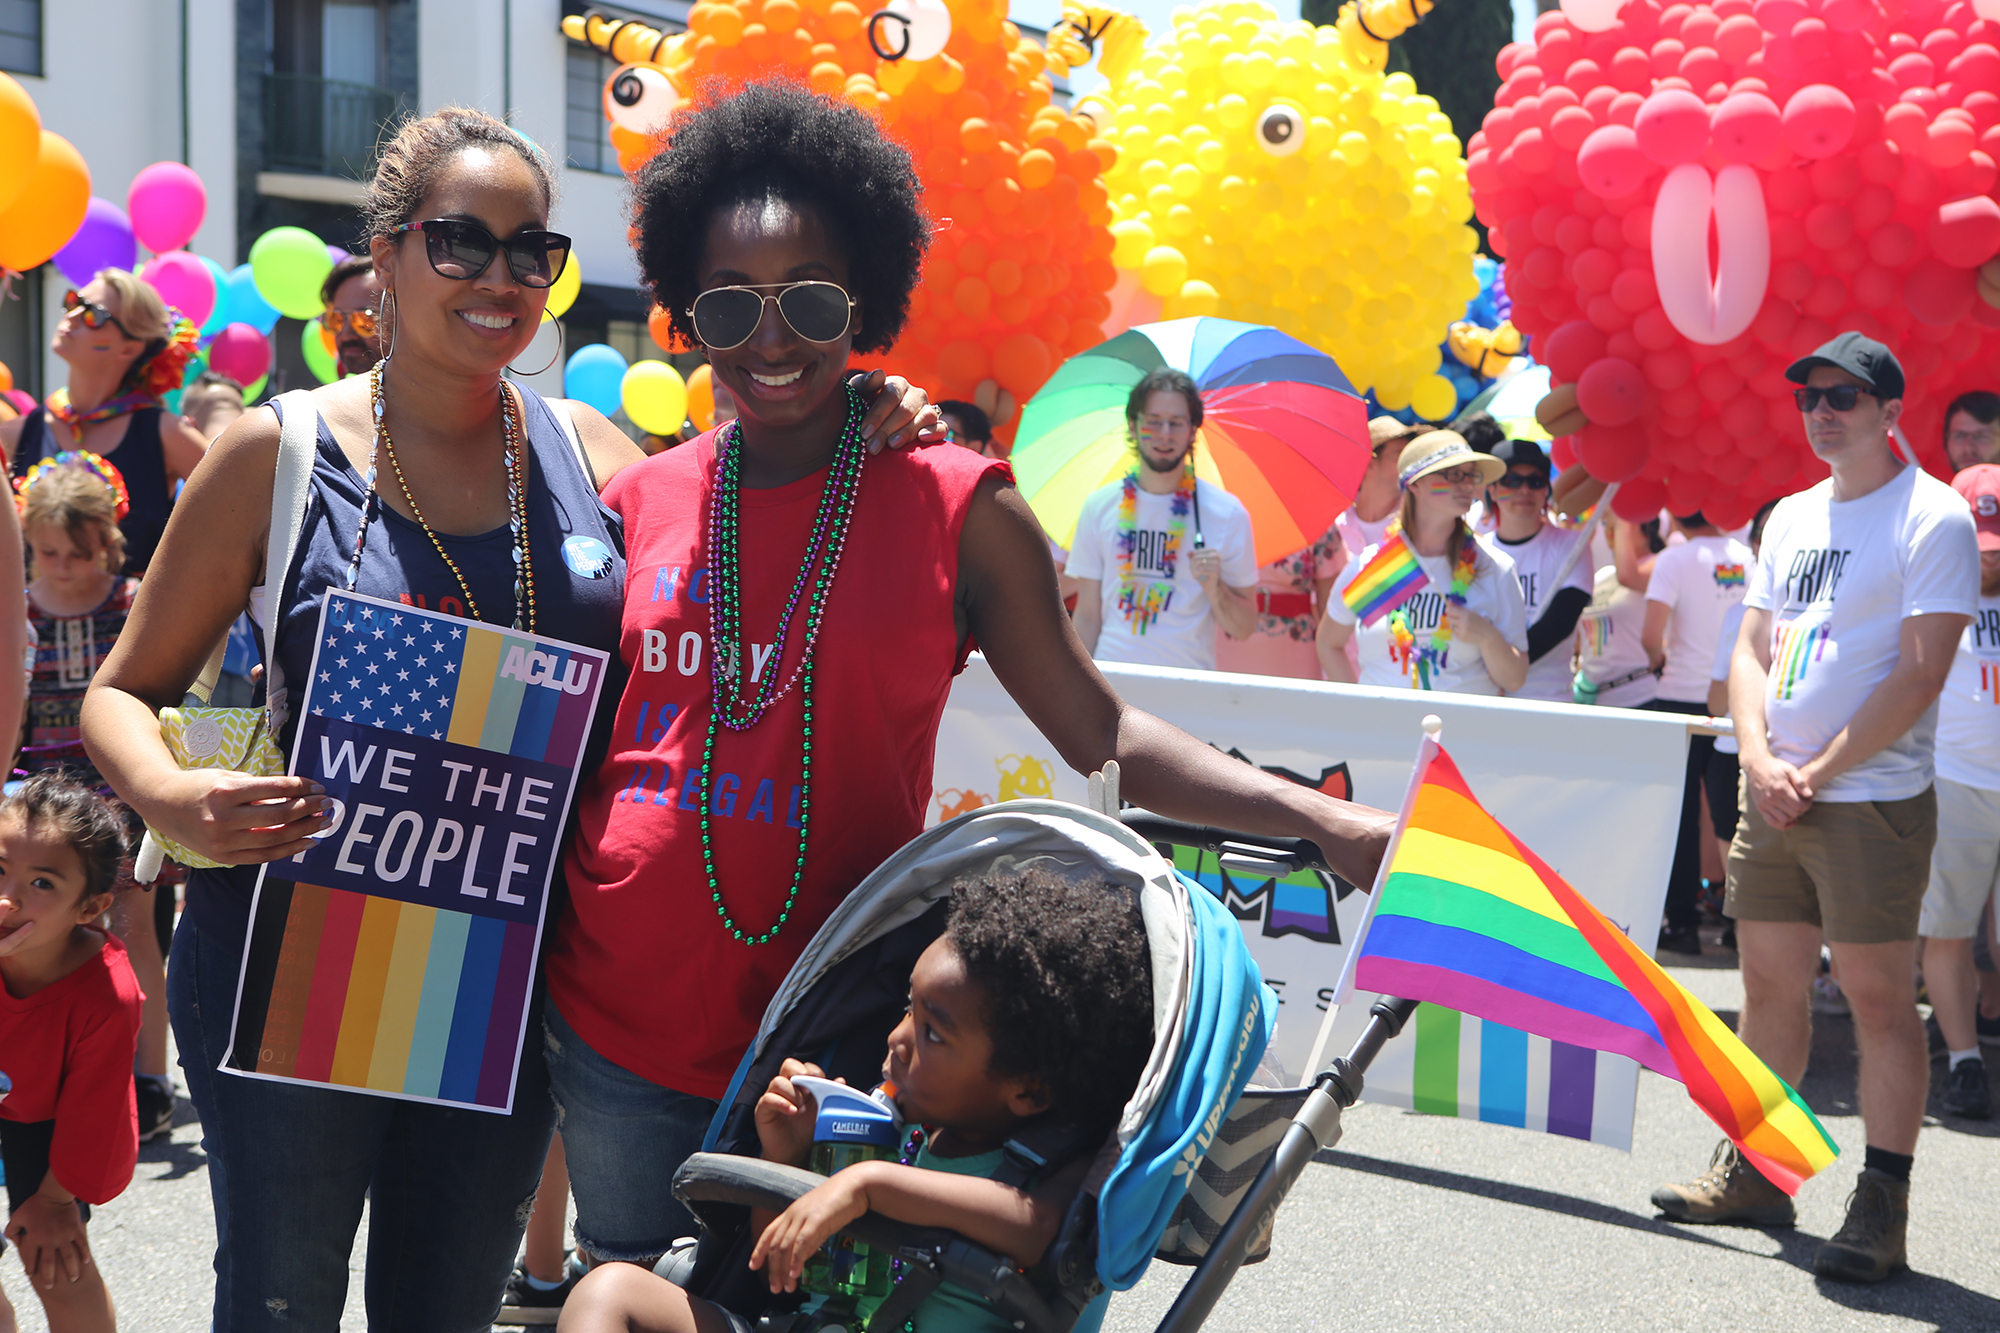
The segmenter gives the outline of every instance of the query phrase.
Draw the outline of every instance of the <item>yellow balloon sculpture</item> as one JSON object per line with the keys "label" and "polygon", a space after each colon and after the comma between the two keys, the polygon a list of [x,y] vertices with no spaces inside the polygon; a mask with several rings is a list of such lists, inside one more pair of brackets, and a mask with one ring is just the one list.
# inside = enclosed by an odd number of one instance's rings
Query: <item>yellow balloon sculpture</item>
{"label": "yellow balloon sculpture", "polygon": [[1471,262],[1477,244],[1461,146],[1434,99],[1419,94],[1407,74],[1382,75],[1387,42],[1432,7],[1427,0],[1369,0],[1360,11],[1349,3],[1333,27],[1283,20],[1258,0],[1216,0],[1175,10],[1173,29],[1121,62],[1099,61],[1109,85],[1083,102],[1119,155],[1104,179],[1113,200],[1114,323],[1212,314],[1277,327],[1334,355],[1358,388],[1372,388],[1384,408],[1430,407],[1457,401],[1440,370],[1439,337],[1480,290]]}

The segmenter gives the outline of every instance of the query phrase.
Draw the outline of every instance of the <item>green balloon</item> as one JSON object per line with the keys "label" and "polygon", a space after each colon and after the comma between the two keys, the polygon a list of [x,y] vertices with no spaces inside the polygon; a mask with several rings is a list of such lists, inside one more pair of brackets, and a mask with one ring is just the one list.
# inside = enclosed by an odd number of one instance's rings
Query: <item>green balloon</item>
{"label": "green balloon", "polygon": [[255,405],[258,401],[269,381],[269,373],[259,377],[244,389],[244,401],[246,405]]}
{"label": "green balloon", "polygon": [[320,383],[330,383],[342,376],[336,358],[326,350],[320,322],[316,317],[305,324],[301,338],[301,348],[307,367]]}
{"label": "green balloon", "polygon": [[333,267],[326,244],[308,230],[285,225],[265,232],[252,246],[249,254],[253,283],[260,295],[284,316],[312,320],[323,310],[319,289]]}
{"label": "green balloon", "polygon": [[185,387],[194,383],[208,368],[208,359],[204,350],[190,358],[185,368],[182,386]]}

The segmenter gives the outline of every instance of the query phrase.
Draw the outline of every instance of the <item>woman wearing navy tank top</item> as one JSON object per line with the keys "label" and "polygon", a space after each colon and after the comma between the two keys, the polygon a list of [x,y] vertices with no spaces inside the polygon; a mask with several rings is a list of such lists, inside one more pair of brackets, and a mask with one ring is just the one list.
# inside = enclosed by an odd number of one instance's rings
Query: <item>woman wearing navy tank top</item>
{"label": "woman wearing navy tank top", "polygon": [[[442,1333],[483,1331],[498,1308],[549,1141],[553,1117],[539,1039],[521,1051],[514,1111],[508,1116],[216,1074],[228,1037],[256,864],[296,854],[325,823],[326,797],[307,779],[179,769],[160,740],[154,710],[177,702],[262,577],[281,421],[260,410],[232,425],[183,494],[122,639],[97,676],[83,712],[86,747],[118,793],[168,836],[235,868],[194,873],[170,968],[170,1009],[191,1097],[202,1119],[217,1225],[215,1328],[336,1328],[344,1302],[348,1257],[365,1196],[371,1211],[366,1295],[371,1329]],[[378,370],[314,390],[318,434],[303,535],[282,587],[265,591],[285,678],[304,680],[324,592],[335,586],[605,649],[616,647],[624,582],[618,524],[595,490],[643,455],[601,415],[579,404],[552,404],[502,378],[502,369],[527,346],[568,255],[568,239],[549,231],[551,172],[541,152],[494,118],[451,108],[405,125],[384,151],[363,215],[387,311],[388,353]],[[519,488],[527,521],[510,526],[510,490]],[[535,575],[524,591],[514,572],[525,556]],[[582,448],[567,440],[557,413],[569,414]]]}
{"label": "woman wearing navy tank top", "polygon": [[859,411],[840,378],[851,354],[889,348],[902,330],[930,231],[908,155],[855,107],[773,82],[686,111],[634,187],[641,271],[680,335],[706,348],[717,379],[738,402],[737,422],[628,469],[605,494],[626,524],[629,576],[620,653],[630,671],[604,762],[584,783],[566,878],[571,891],[549,959],[548,1056],[577,1205],[577,1243],[598,1258],[649,1263],[692,1226],[669,1192],[673,1171],[694,1148],[788,966],[848,891],[925,824],[937,730],[951,680],[976,640],[1000,679],[1072,769],[1087,773],[1116,758],[1134,801],[1205,824],[1316,839],[1343,876],[1371,884],[1393,820],[1266,774],[1122,703],[1092,663],[1065,614],[1045,536],[1003,462],[942,447],[869,458],[852,439]]}

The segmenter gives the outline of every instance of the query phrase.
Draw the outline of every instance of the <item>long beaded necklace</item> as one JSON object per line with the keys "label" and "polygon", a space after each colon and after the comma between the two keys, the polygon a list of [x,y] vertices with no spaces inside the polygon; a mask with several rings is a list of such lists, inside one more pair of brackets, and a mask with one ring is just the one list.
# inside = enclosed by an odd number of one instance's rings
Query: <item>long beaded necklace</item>
{"label": "long beaded necklace", "polygon": [[[866,455],[858,432],[864,404],[851,386],[846,389],[848,409],[799,571],[786,602],[771,648],[771,673],[760,677],[754,697],[745,700],[742,671],[742,590],[740,548],[740,426],[733,422],[717,439],[716,477],[709,528],[712,705],[704,741],[700,771],[699,827],[706,880],[717,915],[734,940],[754,947],[775,940],[793,910],[803,878],[811,817],[814,688],[813,653],[829,594],[840,564]],[[715,742],[719,726],[739,731],[754,725],[796,682],[800,686],[803,717],[798,847],[784,904],[772,926],[758,934],[743,929],[724,902],[714,859],[711,785]],[[777,686],[793,616],[810,582],[800,661],[791,678]]]}
{"label": "long beaded necklace", "polygon": [[[363,513],[345,582],[349,592],[355,588],[368,530],[381,502],[376,491],[378,452],[386,452],[403,495],[417,521],[460,587],[470,619],[483,620],[464,574],[422,514],[403,473],[385,423],[383,374],[386,358],[372,369],[370,387],[374,427],[366,471]],[[512,541],[515,613],[512,628],[535,632],[536,607],[525,503],[527,465],[521,439],[520,421],[512,397],[503,380],[500,390],[507,473],[508,520]]]}
{"label": "long beaded necklace", "polygon": [[[1403,668],[1412,688],[1433,689],[1432,680],[1447,668],[1452,635],[1448,619],[1441,615],[1428,644],[1420,648],[1403,609],[1397,609],[1389,615],[1390,655]],[[1451,582],[1445,598],[1451,606],[1464,606],[1476,571],[1477,542],[1469,533],[1462,533],[1460,548],[1452,569]],[[1393,540],[1400,534],[1400,521],[1391,525],[1383,540]]]}
{"label": "long beaded necklace", "polygon": [[1122,483],[1117,540],[1117,551],[1121,583],[1117,606],[1135,635],[1143,636],[1172,602],[1178,551],[1192,503],[1195,480],[1191,464],[1186,467],[1171,500],[1169,526],[1158,564],[1164,579],[1141,581],[1134,575],[1138,543],[1137,510],[1139,488],[1136,470],[1127,473]]}

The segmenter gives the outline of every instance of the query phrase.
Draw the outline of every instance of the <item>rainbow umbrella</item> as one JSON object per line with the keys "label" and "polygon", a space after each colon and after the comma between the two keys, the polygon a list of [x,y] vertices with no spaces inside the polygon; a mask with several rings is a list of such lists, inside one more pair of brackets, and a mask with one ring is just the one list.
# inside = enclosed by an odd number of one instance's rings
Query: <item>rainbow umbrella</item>
{"label": "rainbow umbrella", "polygon": [[1178,368],[1193,376],[1202,394],[1205,420],[1197,436],[1196,473],[1246,505],[1253,522],[1256,558],[1260,566],[1288,556],[1319,539],[1351,500],[1371,455],[1365,404],[1333,359],[1273,328],[1205,317],[1141,325],[1066,361],[1026,406],[1010,458],[1020,487],[1049,535],[1067,550],[1073,543],[1081,505],[1090,492],[1117,480],[1134,464],[1124,414],[1130,390],[1151,370]]}

